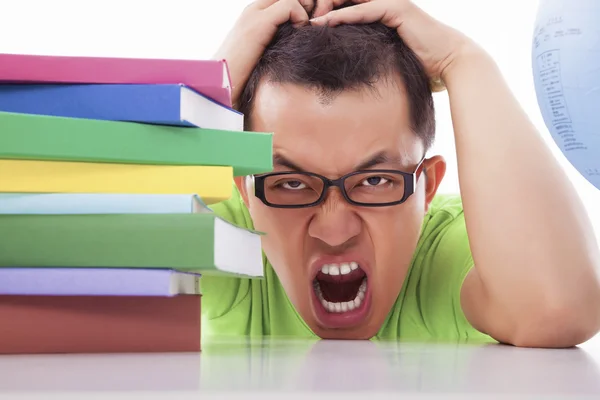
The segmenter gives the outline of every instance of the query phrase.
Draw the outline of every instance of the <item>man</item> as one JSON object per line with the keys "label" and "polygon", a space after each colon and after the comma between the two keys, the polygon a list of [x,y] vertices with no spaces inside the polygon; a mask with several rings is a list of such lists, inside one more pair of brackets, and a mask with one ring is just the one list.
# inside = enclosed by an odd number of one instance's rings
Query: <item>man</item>
{"label": "man", "polygon": [[[337,339],[492,340],[521,346],[560,347],[577,345],[596,334],[600,326],[599,250],[589,220],[566,175],[507,88],[491,57],[465,36],[433,19],[408,0],[360,0],[341,8],[341,0],[257,0],[246,9],[217,55],[229,61],[234,85],[234,104],[247,115],[247,129],[274,133],[274,172],[235,181],[240,193],[214,208],[217,213],[237,224],[267,232],[262,242],[265,255],[265,280],[203,278],[204,331],[210,334],[300,336]],[[446,168],[442,157],[424,158],[434,136],[434,113],[429,82],[443,82],[449,93],[455,133],[462,198],[435,195]]]}

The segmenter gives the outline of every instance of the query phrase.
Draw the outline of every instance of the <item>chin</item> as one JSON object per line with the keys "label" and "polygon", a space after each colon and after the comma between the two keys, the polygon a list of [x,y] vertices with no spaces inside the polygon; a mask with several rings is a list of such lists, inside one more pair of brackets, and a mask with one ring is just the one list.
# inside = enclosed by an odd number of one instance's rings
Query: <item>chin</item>
{"label": "chin", "polygon": [[320,338],[324,340],[369,340],[377,334],[377,330],[372,330],[365,327],[361,327],[356,329],[346,330],[332,330],[324,328],[318,326],[313,328],[313,332]]}

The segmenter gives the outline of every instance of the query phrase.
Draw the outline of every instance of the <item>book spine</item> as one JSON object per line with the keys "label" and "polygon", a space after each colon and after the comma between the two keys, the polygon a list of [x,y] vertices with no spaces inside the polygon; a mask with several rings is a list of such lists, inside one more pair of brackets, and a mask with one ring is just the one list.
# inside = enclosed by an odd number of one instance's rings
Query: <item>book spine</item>
{"label": "book spine", "polygon": [[233,166],[235,176],[249,175],[271,171],[273,167],[272,160],[272,134],[268,133],[232,131],[130,123],[124,122],[42,116],[26,114],[0,112],[0,124],[2,131],[0,138],[0,159],[57,160],[64,161],[167,165]]}
{"label": "book spine", "polygon": [[201,296],[151,297],[103,296],[0,296],[0,320],[4,321],[0,326],[0,354],[96,353],[183,352],[197,352],[201,350],[200,340],[201,332]]}
{"label": "book spine", "polygon": [[183,271],[215,271],[214,248],[214,225],[216,216],[212,213],[191,214],[76,215],[0,215],[0,267],[20,268],[25,267],[44,267],[81,268],[87,267],[104,268],[154,268],[173,269]]}
{"label": "book spine", "polygon": [[0,192],[53,193],[53,192],[68,193],[158,194],[197,194],[208,204],[219,202],[228,199],[232,193],[233,172],[231,167],[200,166],[137,165],[109,163],[87,163],[27,160],[0,160]]}
{"label": "book spine", "polygon": [[110,84],[183,84],[189,86],[208,97],[226,106],[231,108],[231,83],[227,63],[223,60],[187,60],[98,57],[48,56],[11,54],[0,54],[0,82],[57,83]]}
{"label": "book spine", "polygon": [[0,295],[27,295],[102,296],[170,296],[178,294],[171,292],[171,282],[173,275],[179,273],[169,270],[158,269],[86,268],[0,268]]}
{"label": "book spine", "polygon": [[194,203],[197,201],[194,196],[187,195],[151,194],[147,195],[139,194],[102,194],[98,193],[86,194],[75,193],[71,194],[59,193],[42,194],[38,193],[0,193],[0,214],[36,214],[40,215],[49,214],[170,214],[191,213],[195,211]]}
{"label": "book spine", "polygon": [[63,85],[0,85],[0,110],[6,112],[33,114],[50,116],[133,122],[191,126],[191,124],[181,120],[181,85]]}

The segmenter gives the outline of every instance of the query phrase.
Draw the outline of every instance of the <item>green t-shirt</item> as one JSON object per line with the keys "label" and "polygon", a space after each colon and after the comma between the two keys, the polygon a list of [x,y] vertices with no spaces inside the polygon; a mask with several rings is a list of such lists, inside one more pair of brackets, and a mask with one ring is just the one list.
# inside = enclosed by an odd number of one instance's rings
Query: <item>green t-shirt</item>
{"label": "green t-shirt", "polygon": [[[461,201],[458,196],[438,195],[432,203],[424,220],[422,232],[402,289],[392,309],[375,339],[390,340],[493,340],[474,329],[467,320],[460,305],[460,292],[462,283],[473,262],[469,246]],[[207,276],[201,277],[202,303],[202,336],[290,336],[296,338],[316,338],[316,336],[295,310],[269,261],[264,257],[264,278],[256,279]],[[253,229],[253,222],[238,191],[234,188],[234,194],[230,199],[210,207],[221,217],[241,227]]]}

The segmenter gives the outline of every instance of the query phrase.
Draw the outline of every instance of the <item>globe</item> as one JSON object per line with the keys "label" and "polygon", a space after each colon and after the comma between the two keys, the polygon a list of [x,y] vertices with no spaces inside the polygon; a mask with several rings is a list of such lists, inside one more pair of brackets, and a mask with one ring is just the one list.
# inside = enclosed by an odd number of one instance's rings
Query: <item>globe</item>
{"label": "globe", "polygon": [[600,0],[540,0],[535,26],[532,47],[532,63],[536,96],[544,122],[552,137],[566,158],[585,179],[600,190]]}

